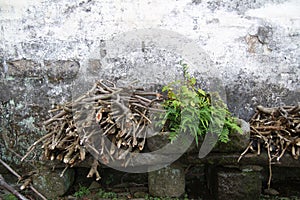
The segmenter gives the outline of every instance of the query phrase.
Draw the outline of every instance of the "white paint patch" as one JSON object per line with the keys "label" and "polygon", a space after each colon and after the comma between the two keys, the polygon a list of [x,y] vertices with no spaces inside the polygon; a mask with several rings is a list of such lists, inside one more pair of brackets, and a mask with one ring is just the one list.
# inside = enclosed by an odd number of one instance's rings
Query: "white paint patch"
{"label": "white paint patch", "polygon": [[298,0],[290,0],[292,1],[288,1],[281,4],[266,4],[264,7],[257,9],[250,10],[246,12],[246,16],[247,15],[255,17],[265,18],[272,19],[277,18],[275,19],[282,18],[296,18],[300,19],[300,1]]}
{"label": "white paint patch", "polygon": [[[228,82],[242,70],[251,73],[255,73],[265,66],[271,66],[265,69],[264,73],[260,73],[263,79],[268,79],[264,74],[269,74],[273,81],[277,82],[277,75],[272,75],[273,71],[278,71],[282,66],[298,66],[299,60],[300,6],[300,0],[290,0],[280,4],[274,2],[257,9],[252,9],[242,13],[231,11],[221,6],[213,11],[209,8],[209,3],[205,0],[198,4],[193,4],[191,0],[182,0],[178,1],[170,0],[95,0],[91,1],[83,0],[63,0],[59,1],[43,0],[0,0],[0,49],[4,50],[0,55],[8,59],[26,58],[38,61],[49,60],[85,59],[99,56],[99,40],[106,40],[117,34],[137,29],[152,28],[160,28],[176,32],[194,40],[211,58],[217,64],[221,74],[225,74],[228,78]],[[259,52],[249,53],[245,37],[252,26],[263,27],[264,23],[272,25],[273,34],[271,40],[276,44],[274,49],[269,55]],[[234,8],[236,1],[228,2],[224,0]],[[248,7],[252,7],[250,1]],[[296,76],[292,80],[298,80]],[[295,73],[299,72],[298,67]],[[260,0],[266,2],[270,0]],[[279,60],[274,61],[274,57]]]}
{"label": "white paint patch", "polygon": [[298,0],[292,0],[279,4],[266,4],[264,7],[257,9],[250,10],[246,12],[246,15],[258,18],[262,18],[270,21],[279,25],[283,27],[291,27],[293,31],[294,30],[300,30],[300,1]]}
{"label": "white paint patch", "polygon": [[22,16],[24,12],[29,6],[33,5],[37,5],[42,0],[4,0],[0,0],[0,9],[1,7],[0,17],[2,20],[7,19],[11,20],[14,19],[18,19]]}

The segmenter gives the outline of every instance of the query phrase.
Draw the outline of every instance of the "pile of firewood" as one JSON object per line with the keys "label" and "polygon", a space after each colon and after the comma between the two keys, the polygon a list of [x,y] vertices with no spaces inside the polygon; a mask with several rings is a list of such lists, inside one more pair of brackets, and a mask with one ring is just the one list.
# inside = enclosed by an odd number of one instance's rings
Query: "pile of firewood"
{"label": "pile of firewood", "polygon": [[269,168],[270,174],[269,178],[268,187],[270,187],[272,172],[271,165],[273,161],[279,162],[282,157],[286,153],[290,153],[294,159],[299,159],[300,153],[300,104],[296,106],[284,106],[280,107],[268,108],[261,106],[257,106],[256,112],[250,121],[251,135],[251,139],[249,144],[245,151],[242,154],[239,159],[240,160],[244,154],[250,151],[259,155],[261,154],[262,150],[266,150],[269,160]]}
{"label": "pile of firewood", "polygon": [[49,112],[54,113],[52,117],[46,121],[44,123],[47,134],[34,143],[28,150],[27,154],[22,158],[24,159],[36,148],[37,144],[42,143],[42,147],[44,151],[43,157],[48,160],[59,160],[66,164],[68,167],[72,167],[84,160],[87,153],[91,153],[95,159],[91,166],[88,177],[96,176],[96,180],[100,180],[100,176],[97,170],[99,164],[99,160],[104,163],[108,163],[113,160],[117,160],[121,161],[125,167],[129,164],[128,152],[139,152],[143,150],[147,136],[147,129],[153,126],[151,119],[164,110],[161,107],[162,95],[159,93],[146,91],[144,88],[138,88],[130,85],[126,87],[117,87],[113,82],[101,80],[96,82],[92,89],[85,94],[73,101],[57,107]]}
{"label": "pile of firewood", "polygon": [[258,106],[255,114],[250,121],[251,132],[252,144],[250,148],[254,151],[259,155],[263,146],[264,146],[270,155],[272,160],[275,159],[280,162],[280,158],[287,152],[290,152],[295,159],[298,159],[300,155],[300,105],[296,106],[286,106],[275,108],[266,108],[262,106]]}

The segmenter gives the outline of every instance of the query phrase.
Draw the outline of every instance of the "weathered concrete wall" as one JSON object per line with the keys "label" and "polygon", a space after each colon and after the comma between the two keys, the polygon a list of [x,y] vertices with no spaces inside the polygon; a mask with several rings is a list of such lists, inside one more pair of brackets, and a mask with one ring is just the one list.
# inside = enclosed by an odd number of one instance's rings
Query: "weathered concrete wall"
{"label": "weathered concrete wall", "polygon": [[[101,76],[102,65],[97,58],[104,52],[96,53],[99,47],[108,39],[120,33],[145,28],[157,28],[169,30],[179,33],[192,40],[208,54],[215,65],[226,87],[228,105],[231,111],[239,117],[248,120],[257,104],[272,106],[298,103],[300,91],[299,77],[300,73],[300,2],[296,0],[264,0],[260,1],[250,0],[243,1],[213,0],[181,0],[149,1],[143,0],[133,1],[109,0],[103,1],[89,0],[75,1],[71,0],[55,1],[46,0],[40,1],[30,0],[20,1],[0,0],[0,38],[1,78],[0,82],[1,124],[2,143],[14,148],[18,147],[17,153],[23,154],[30,143],[40,134],[40,122],[49,115],[46,111],[55,103],[62,103],[72,97],[71,87],[72,81],[90,71]],[[124,70],[113,70],[114,75],[127,72],[125,66]],[[171,55],[166,57],[166,61],[174,59]],[[1,155],[4,150],[2,144]]]}

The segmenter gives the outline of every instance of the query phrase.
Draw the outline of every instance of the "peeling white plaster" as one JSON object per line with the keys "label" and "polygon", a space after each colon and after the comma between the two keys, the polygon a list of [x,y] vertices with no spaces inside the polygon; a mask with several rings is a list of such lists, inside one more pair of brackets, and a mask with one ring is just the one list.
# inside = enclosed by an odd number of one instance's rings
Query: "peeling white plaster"
{"label": "peeling white plaster", "polygon": [[246,12],[246,15],[253,16],[251,17],[256,17],[270,19],[278,20],[279,19],[299,19],[300,17],[300,1],[296,0],[289,0],[289,1],[279,4],[268,4],[261,8],[255,9],[250,10]]}
{"label": "peeling white plaster", "polygon": [[7,0],[1,0],[0,3],[1,13],[0,11],[0,16],[2,20],[5,19],[9,20],[18,19],[21,17],[22,17],[24,11],[30,6],[34,5],[38,5],[41,1],[42,0],[13,0],[15,1]]}
{"label": "peeling white plaster", "polygon": [[[202,1],[198,4],[192,3],[192,0],[182,0],[178,1],[170,0],[150,0],[107,0],[103,1],[97,0],[82,0],[78,1],[68,0],[55,1],[45,0],[19,0],[15,1],[0,0],[0,22],[0,55],[6,59],[14,59],[25,58],[38,61],[45,60],[74,59],[79,61],[93,57],[98,54],[100,40],[106,40],[117,34],[138,29],[149,28],[159,28],[174,31],[194,40],[197,45],[204,49],[214,62],[227,83],[228,83],[242,71],[246,73],[257,73],[260,80],[270,79],[270,81],[276,83],[278,78],[272,71],[282,71],[281,68],[296,68],[296,70],[287,77],[286,75],[280,76],[288,88],[295,89],[298,85],[290,82],[290,78],[295,81],[299,72],[300,52],[300,18],[299,14],[300,6],[300,0],[291,0],[281,3],[271,0],[262,1],[256,9],[249,9],[253,7],[253,1],[244,1],[242,12],[235,9],[237,1]],[[271,26],[273,31],[271,40],[272,44],[257,44],[257,52],[251,53],[245,38],[251,31],[251,27],[260,27],[262,26]],[[213,9],[209,7],[212,2],[220,6]],[[269,45],[272,49],[268,51]]]}

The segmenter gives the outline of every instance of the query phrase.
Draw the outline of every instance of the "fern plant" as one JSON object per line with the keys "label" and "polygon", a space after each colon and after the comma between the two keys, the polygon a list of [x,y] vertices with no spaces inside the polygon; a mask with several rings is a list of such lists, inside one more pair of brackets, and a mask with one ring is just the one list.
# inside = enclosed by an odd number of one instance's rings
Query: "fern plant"
{"label": "fern plant", "polygon": [[212,105],[210,95],[200,88],[196,88],[196,79],[187,73],[188,65],[180,63],[182,64],[184,73],[184,82],[179,81],[173,82],[163,87],[162,91],[167,93],[168,98],[164,101],[163,105],[166,112],[163,114],[161,123],[164,124],[164,129],[169,130],[169,139],[173,142],[181,132],[189,132],[194,136],[197,146],[199,137],[203,137],[209,129],[209,126],[213,123],[223,127],[220,132],[215,132],[218,136],[219,141],[225,143],[229,141],[229,135],[231,131],[236,131],[241,132],[241,128],[236,123],[236,119],[232,117],[226,106],[220,98],[214,100],[214,105]]}
{"label": "fern plant", "polygon": [[90,194],[90,190],[86,187],[84,186],[80,186],[79,190],[74,193],[74,196],[80,198],[81,198],[85,196]]}

